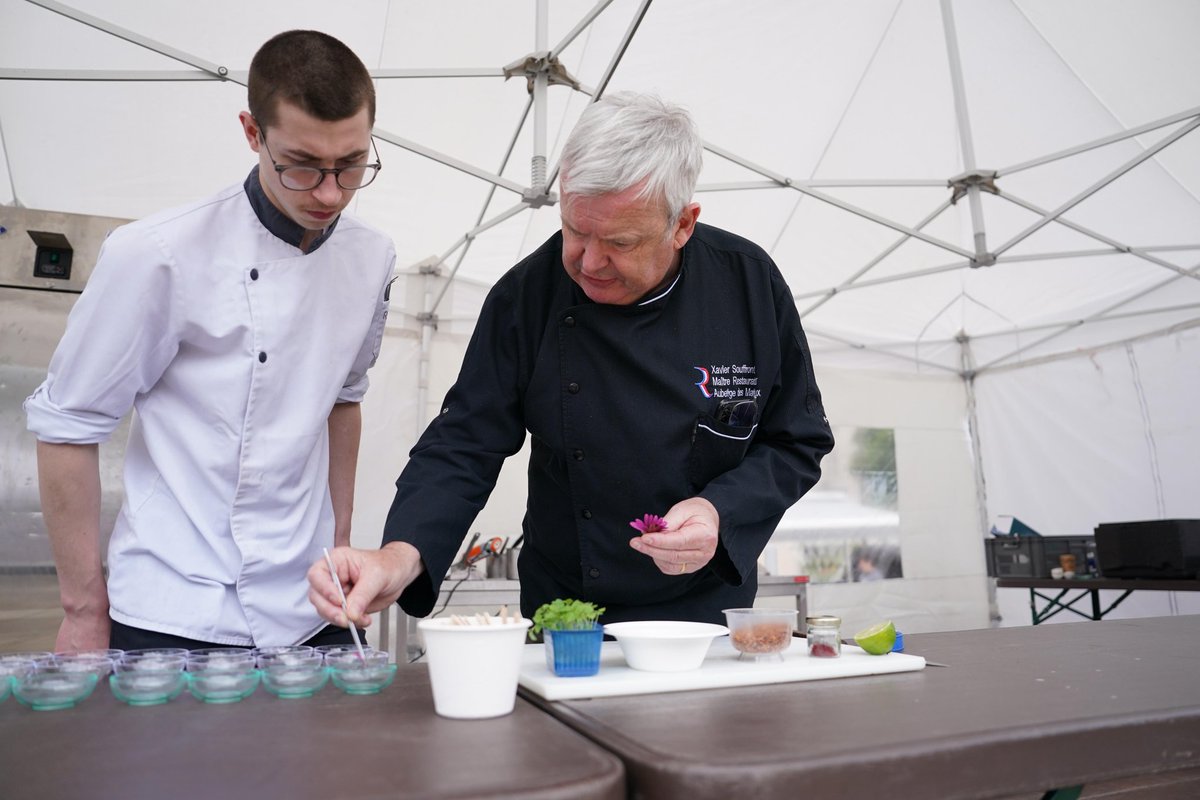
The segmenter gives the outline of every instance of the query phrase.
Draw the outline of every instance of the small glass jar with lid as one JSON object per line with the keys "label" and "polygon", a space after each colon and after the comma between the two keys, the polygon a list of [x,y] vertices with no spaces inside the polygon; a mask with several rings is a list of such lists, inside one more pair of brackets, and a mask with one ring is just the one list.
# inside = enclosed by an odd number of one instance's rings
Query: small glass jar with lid
{"label": "small glass jar with lid", "polygon": [[807,651],[809,656],[830,658],[839,656],[841,651],[840,630],[841,621],[839,617],[829,615],[807,616],[806,623]]}

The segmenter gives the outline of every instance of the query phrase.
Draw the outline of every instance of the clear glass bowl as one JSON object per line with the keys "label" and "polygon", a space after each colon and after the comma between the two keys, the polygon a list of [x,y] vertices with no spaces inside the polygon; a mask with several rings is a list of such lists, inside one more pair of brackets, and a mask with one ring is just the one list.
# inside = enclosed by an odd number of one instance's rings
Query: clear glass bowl
{"label": "clear glass bowl", "polygon": [[12,687],[16,680],[22,678],[36,670],[38,662],[32,658],[16,657],[17,654],[7,655],[0,656],[0,695],[0,701],[4,700],[12,692]]}
{"label": "clear glass bowl", "polygon": [[22,676],[13,678],[12,691],[19,701],[35,710],[55,710],[69,708],[88,697],[95,688],[98,678],[94,672],[65,671],[54,665],[46,665],[33,670]]}
{"label": "clear glass bowl", "polygon": [[190,672],[198,672],[206,670],[245,671],[255,670],[258,661],[248,649],[236,652],[213,652],[205,654],[189,656],[186,669]]}
{"label": "clear glass bowl", "polygon": [[190,693],[197,699],[207,703],[218,704],[238,702],[252,694],[259,685],[261,674],[259,670],[254,667],[253,660],[248,657],[242,666],[229,667],[222,665],[213,667],[203,666],[193,669],[193,665],[189,665],[188,686]]}
{"label": "clear glass bowl", "polygon": [[349,694],[376,694],[392,683],[398,666],[389,662],[389,654],[385,652],[367,652],[365,659],[360,658],[356,651],[334,653],[326,656],[326,662],[328,666],[331,679],[336,687]]}
{"label": "clear glass bowl", "polygon": [[783,653],[791,644],[796,626],[798,611],[794,609],[756,608],[738,608],[723,610],[730,633],[731,644],[739,653],[739,659],[761,661],[778,662],[783,660]]}
{"label": "clear glass bowl", "polygon": [[[327,665],[331,656],[336,656],[342,653],[354,653],[357,657],[358,653],[358,648],[353,644],[335,644],[331,645],[319,645],[314,648],[315,652],[322,654],[326,659]],[[376,651],[371,646],[364,644],[363,647],[364,654],[370,654]]]}
{"label": "clear glass bowl", "polygon": [[278,663],[305,663],[304,657],[313,655],[315,651],[313,647],[302,645],[295,645],[291,646],[270,646],[252,649],[252,651],[257,661],[257,666],[263,668],[268,661],[274,661]]}
{"label": "clear glass bowl", "polygon": [[66,671],[93,672],[101,679],[111,674],[115,662],[113,658],[99,651],[56,654],[55,664]]}
{"label": "clear glass bowl", "polygon": [[186,655],[164,654],[132,651],[128,651],[125,656],[116,663],[114,672],[129,671],[167,671],[182,672],[187,664]]}
{"label": "clear glass bowl", "polygon": [[271,693],[281,698],[297,698],[310,696],[321,689],[327,681],[329,676],[322,655],[312,652],[306,655],[294,653],[280,653],[259,658],[262,685]]}
{"label": "clear glass bowl", "polygon": [[[132,663],[128,660],[118,663],[113,674],[108,678],[112,694],[123,702],[137,706],[155,705],[167,702],[178,696],[187,684],[187,676],[183,671],[181,663],[177,669],[173,666],[151,667],[135,659]],[[156,656],[149,656],[148,659],[159,660]]]}

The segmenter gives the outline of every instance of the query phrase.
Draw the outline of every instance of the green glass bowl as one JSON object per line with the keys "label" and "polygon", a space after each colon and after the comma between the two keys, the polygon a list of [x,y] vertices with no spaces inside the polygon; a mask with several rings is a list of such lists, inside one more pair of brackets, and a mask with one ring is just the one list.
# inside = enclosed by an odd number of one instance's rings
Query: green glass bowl
{"label": "green glass bowl", "polygon": [[89,696],[97,685],[98,677],[94,672],[82,672],[62,671],[54,667],[44,667],[20,677],[13,677],[12,691],[20,702],[35,710],[58,710],[72,707]]}
{"label": "green glass bowl", "polygon": [[260,682],[261,672],[251,666],[245,669],[229,668],[204,669],[188,673],[188,687],[191,694],[197,699],[207,703],[217,704],[238,702],[254,693]]}
{"label": "green glass bowl", "polygon": [[365,660],[359,658],[358,653],[343,653],[331,658],[327,657],[331,679],[336,687],[349,694],[362,695],[378,693],[393,682],[398,666],[393,663],[388,663],[389,655],[385,652],[368,653]]}
{"label": "green glass bowl", "polygon": [[315,653],[310,656],[300,658],[290,657],[283,661],[269,661],[261,662],[261,683],[270,693],[282,698],[298,698],[309,697],[322,688],[328,680],[329,676],[321,655]]}
{"label": "green glass bowl", "polygon": [[147,706],[165,703],[177,697],[187,684],[187,675],[180,669],[153,670],[140,669],[127,671],[117,671],[109,677],[110,688],[114,696],[121,701],[134,706]]}

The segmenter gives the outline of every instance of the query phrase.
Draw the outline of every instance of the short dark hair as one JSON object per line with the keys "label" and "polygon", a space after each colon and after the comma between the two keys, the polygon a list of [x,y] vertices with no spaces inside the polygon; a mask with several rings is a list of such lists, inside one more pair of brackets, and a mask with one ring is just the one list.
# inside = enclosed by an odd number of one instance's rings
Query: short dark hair
{"label": "short dark hair", "polygon": [[265,128],[276,123],[279,101],[291,102],[309,115],[325,121],[336,121],[352,117],[366,105],[370,124],[374,125],[376,105],[374,85],[367,69],[355,53],[339,40],[322,32],[309,30],[291,30],[274,36],[260,47],[251,62],[248,81],[248,101],[250,114]]}

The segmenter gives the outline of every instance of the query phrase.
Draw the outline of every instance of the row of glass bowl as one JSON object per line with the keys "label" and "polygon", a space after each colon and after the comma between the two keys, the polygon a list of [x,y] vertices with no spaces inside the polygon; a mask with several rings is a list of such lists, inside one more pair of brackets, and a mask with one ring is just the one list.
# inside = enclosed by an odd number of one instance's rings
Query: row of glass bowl
{"label": "row of glass bowl", "polygon": [[66,709],[89,697],[98,682],[106,679],[114,696],[131,705],[156,705],[176,698],[186,688],[195,698],[208,703],[236,703],[253,693],[260,684],[274,695],[286,698],[310,697],[329,681],[348,694],[374,694],[391,684],[397,668],[386,653],[367,647],[362,658],[354,646],[327,645],[318,647],[296,646],[254,648],[210,648],[190,651],[180,648],[159,648],[143,650],[103,650],[56,654],[45,652],[0,654],[0,701],[11,691],[20,702],[36,710]]}

